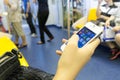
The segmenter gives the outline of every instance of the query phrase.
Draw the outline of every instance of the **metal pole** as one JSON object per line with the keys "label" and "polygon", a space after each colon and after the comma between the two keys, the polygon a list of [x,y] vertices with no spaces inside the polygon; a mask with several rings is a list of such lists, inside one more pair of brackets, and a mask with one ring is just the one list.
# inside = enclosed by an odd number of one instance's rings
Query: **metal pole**
{"label": "metal pole", "polygon": [[68,38],[70,38],[70,0],[67,0],[67,19],[68,17],[67,22],[67,26],[68,34]]}

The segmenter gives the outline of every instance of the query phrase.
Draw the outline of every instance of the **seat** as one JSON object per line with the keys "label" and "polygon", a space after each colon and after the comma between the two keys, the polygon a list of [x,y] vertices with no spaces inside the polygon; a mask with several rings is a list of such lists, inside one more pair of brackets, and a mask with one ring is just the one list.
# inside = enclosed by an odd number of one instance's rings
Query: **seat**
{"label": "seat", "polygon": [[97,12],[96,8],[91,8],[93,9],[90,9],[88,16],[88,20],[86,21],[90,21],[94,20],[95,21],[97,19],[96,10]]}
{"label": "seat", "polygon": [[86,23],[90,21],[95,21],[97,19],[96,12],[96,8],[91,8],[88,13],[88,15],[81,18],[74,23],[73,23],[72,27],[75,29],[79,29],[83,27],[85,24]]}
{"label": "seat", "polygon": [[[17,49],[18,51],[18,49],[15,45],[11,40],[11,39],[5,36],[1,37],[0,38],[0,56],[1,56],[6,52],[8,52],[12,50],[13,49]],[[22,54],[21,52],[22,58],[19,59],[21,66],[29,66],[28,63]]]}

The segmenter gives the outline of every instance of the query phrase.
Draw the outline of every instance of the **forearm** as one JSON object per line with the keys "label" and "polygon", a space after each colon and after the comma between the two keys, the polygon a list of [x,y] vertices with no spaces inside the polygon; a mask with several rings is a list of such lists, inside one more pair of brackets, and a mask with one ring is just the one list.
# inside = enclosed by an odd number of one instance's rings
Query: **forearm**
{"label": "forearm", "polygon": [[72,74],[73,72],[68,71],[70,70],[67,71],[63,70],[65,71],[61,70],[62,71],[58,70],[55,75],[53,79],[54,80],[75,80],[75,77],[77,77]]}
{"label": "forearm", "polygon": [[111,18],[103,15],[101,15],[100,18],[101,18],[105,20],[107,20]]}
{"label": "forearm", "polygon": [[7,0],[5,4],[12,10],[16,10],[17,8],[17,1],[12,1],[11,3],[8,1]]}
{"label": "forearm", "polygon": [[106,21],[110,21],[109,22],[115,19],[115,18],[116,17],[112,16]]}
{"label": "forearm", "polygon": [[100,8],[100,4],[98,4],[96,14],[99,19],[101,12]]}
{"label": "forearm", "polygon": [[84,66],[88,61],[89,61],[90,57],[88,59],[84,60],[81,59],[81,61],[79,63],[77,62],[72,65],[69,65],[70,66],[69,67],[65,65],[67,65],[69,64],[66,64],[58,65],[57,71],[53,79],[54,80],[75,80],[76,77]]}
{"label": "forearm", "polygon": [[[83,68],[83,64],[81,67],[82,68],[76,69],[77,68],[72,69],[66,68],[68,69],[61,69],[57,70],[57,71],[53,79],[54,80],[75,80],[77,75],[78,75],[79,71]],[[70,65],[70,67],[71,67],[71,66]]]}

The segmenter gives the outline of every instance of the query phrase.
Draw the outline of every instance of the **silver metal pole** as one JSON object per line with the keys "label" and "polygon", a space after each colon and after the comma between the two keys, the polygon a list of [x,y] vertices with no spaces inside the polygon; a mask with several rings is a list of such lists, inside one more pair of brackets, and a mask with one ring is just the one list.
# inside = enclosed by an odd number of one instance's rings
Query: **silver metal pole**
{"label": "silver metal pole", "polygon": [[70,38],[70,0],[67,0],[67,19],[68,17],[67,22],[67,26],[68,34],[68,38]]}

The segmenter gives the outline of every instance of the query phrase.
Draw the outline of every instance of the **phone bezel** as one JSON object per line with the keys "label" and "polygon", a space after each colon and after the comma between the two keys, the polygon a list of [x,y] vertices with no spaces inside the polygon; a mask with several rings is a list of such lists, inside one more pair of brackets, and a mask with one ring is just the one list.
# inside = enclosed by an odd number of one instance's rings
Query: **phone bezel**
{"label": "phone bezel", "polygon": [[[84,46],[91,42],[93,40],[97,37],[101,35],[103,31],[103,28],[98,26],[91,22],[89,22],[85,24],[82,28],[77,31],[77,33],[81,31],[79,30],[81,30],[85,27],[91,31],[95,33],[95,36],[88,41]],[[65,44],[69,42],[64,43],[61,47],[62,52],[63,51],[65,47],[67,44]],[[82,47],[81,46],[81,48],[82,48]]]}

